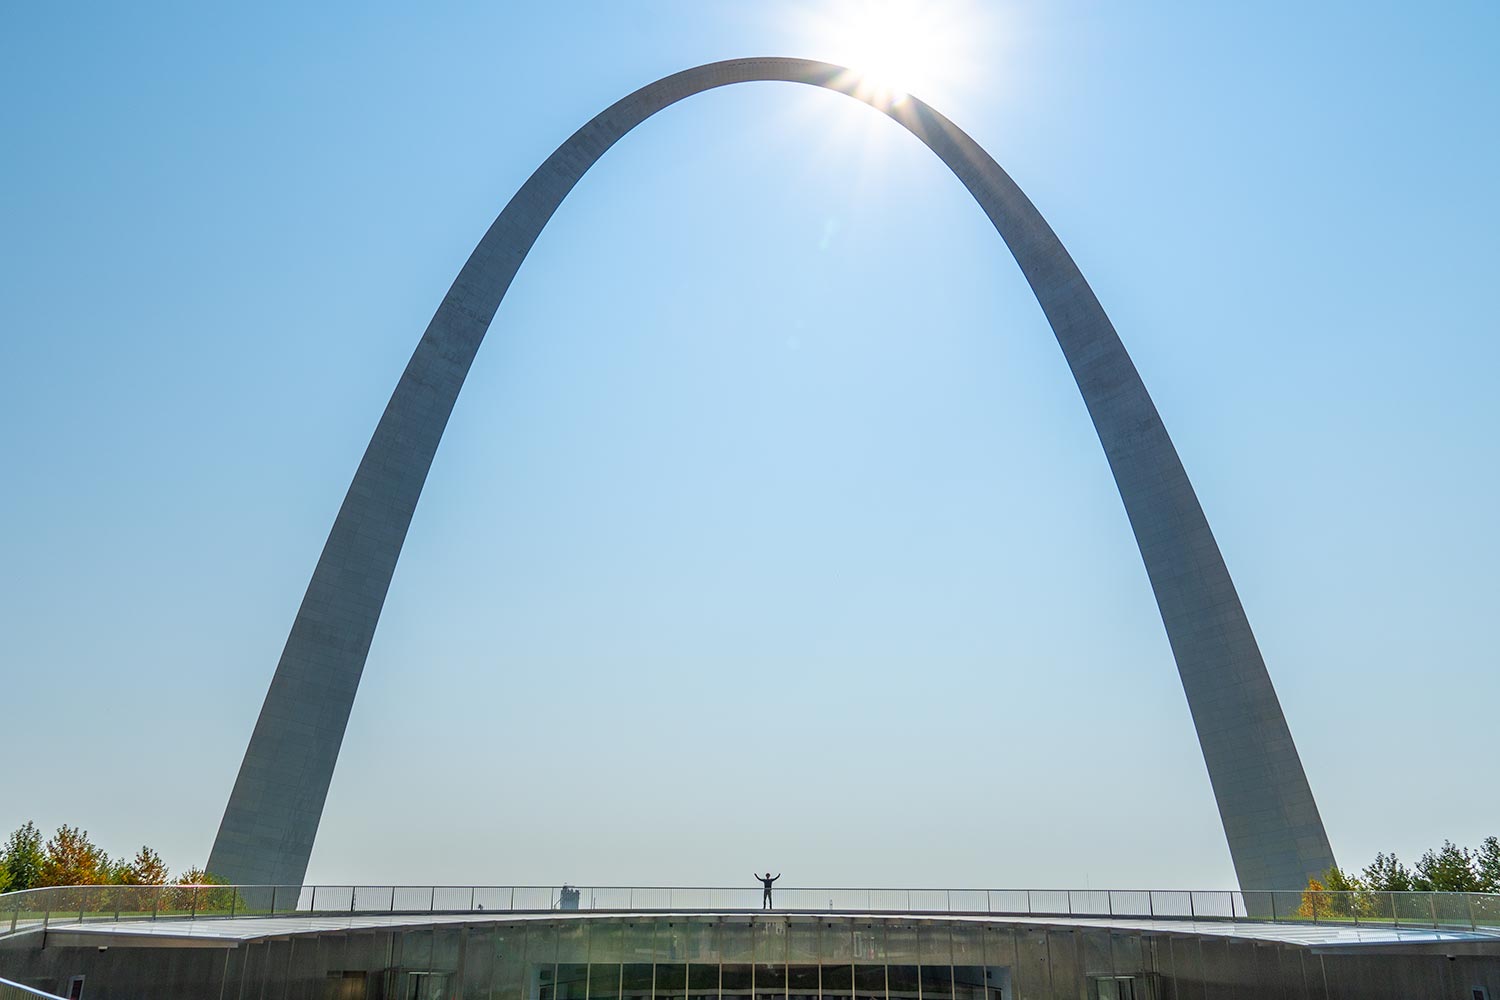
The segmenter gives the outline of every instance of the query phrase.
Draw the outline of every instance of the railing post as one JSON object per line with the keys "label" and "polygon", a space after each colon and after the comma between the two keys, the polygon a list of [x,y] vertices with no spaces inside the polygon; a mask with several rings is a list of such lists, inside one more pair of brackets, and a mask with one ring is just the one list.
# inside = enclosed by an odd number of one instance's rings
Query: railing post
{"label": "railing post", "polygon": [[1467,909],[1470,917],[1471,931],[1477,930],[1477,924],[1473,904],[1474,893],[1466,893],[1465,896]]}
{"label": "railing post", "polygon": [[231,892],[231,907],[229,915],[231,919],[235,917],[238,894],[238,887],[232,887]]}
{"label": "railing post", "polygon": [[1148,889],[1147,893],[1148,897],[1148,913],[1150,918],[1154,919],[1154,891]]}
{"label": "railing post", "polygon": [[1274,890],[1269,892],[1271,921],[1275,923],[1277,919],[1276,908],[1276,893]]}
{"label": "railing post", "polygon": [[349,911],[352,916],[356,911],[357,887],[356,886],[350,886],[351,898]]}
{"label": "railing post", "polygon": [[951,894],[951,890],[945,890],[945,904],[947,912],[952,913]]}
{"label": "railing post", "polygon": [[429,908],[429,912],[435,912],[435,886],[431,887]]}
{"label": "railing post", "polygon": [[1032,915],[1033,911],[1031,897],[1031,890],[1027,889],[1026,892],[1026,910],[1028,915]]}
{"label": "railing post", "polygon": [[1393,891],[1389,893],[1391,898],[1392,908],[1393,927],[1399,928],[1399,914],[1397,908],[1397,904],[1396,893]]}
{"label": "railing post", "polygon": [[1194,892],[1189,889],[1190,919],[1196,920],[1195,902]]}
{"label": "railing post", "polygon": [[192,890],[190,905],[190,919],[195,919],[196,915],[196,907],[198,895],[198,887],[194,886]]}
{"label": "railing post", "polygon": [[317,886],[313,885],[310,900],[310,913],[317,913],[316,900]]}
{"label": "railing post", "polygon": [[1429,899],[1429,904],[1434,930],[1439,926],[1435,903],[1436,893],[1431,891],[1428,893]]}
{"label": "railing post", "polygon": [[470,912],[474,912],[475,907],[477,887],[471,887],[471,893]]}
{"label": "railing post", "polygon": [[1318,896],[1321,895],[1317,892],[1312,892],[1307,894],[1310,898],[1311,902],[1311,919],[1314,924],[1318,923]]}
{"label": "railing post", "polygon": [[510,890],[510,903],[509,907],[510,911],[514,912],[515,887],[513,885]]}
{"label": "railing post", "polygon": [[912,912],[911,902],[910,897],[910,890],[908,889],[905,894],[906,896],[906,904],[905,909],[908,914]]}
{"label": "railing post", "polygon": [[993,913],[993,908],[991,890],[985,890],[986,898],[986,913]]}

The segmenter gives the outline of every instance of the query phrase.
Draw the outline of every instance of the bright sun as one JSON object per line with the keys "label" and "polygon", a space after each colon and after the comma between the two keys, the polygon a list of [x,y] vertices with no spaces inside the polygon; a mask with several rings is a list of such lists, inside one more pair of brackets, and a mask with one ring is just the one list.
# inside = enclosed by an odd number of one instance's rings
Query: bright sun
{"label": "bright sun", "polygon": [[962,72],[963,57],[974,41],[979,19],[971,6],[948,2],[918,2],[914,0],[847,0],[834,4],[815,17],[809,27],[825,59],[848,67],[857,74],[862,97],[877,104],[898,105],[909,93],[929,96],[955,82],[953,76]]}

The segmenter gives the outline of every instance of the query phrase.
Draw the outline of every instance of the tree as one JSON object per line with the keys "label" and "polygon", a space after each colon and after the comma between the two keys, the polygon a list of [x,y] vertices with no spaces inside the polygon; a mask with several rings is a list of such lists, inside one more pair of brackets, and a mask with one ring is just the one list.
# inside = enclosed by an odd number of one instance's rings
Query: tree
{"label": "tree", "polygon": [[1375,859],[1362,873],[1363,880],[1369,890],[1380,892],[1410,891],[1413,887],[1412,873],[1392,854],[1377,853]]}
{"label": "tree", "polygon": [[44,858],[40,833],[34,822],[29,821],[11,833],[0,856],[0,866],[6,872],[0,879],[7,882],[7,891],[17,891],[32,888],[38,885]]}
{"label": "tree", "polygon": [[1479,885],[1478,892],[1500,893],[1500,838],[1491,836],[1482,841],[1475,855],[1475,867],[1478,878]]}
{"label": "tree", "polygon": [[1478,892],[1479,880],[1474,867],[1474,855],[1466,848],[1460,848],[1446,839],[1442,847],[1436,851],[1428,850],[1416,864],[1412,888],[1428,891],[1453,892]]}
{"label": "tree", "polygon": [[110,863],[107,854],[89,840],[87,832],[64,824],[47,843],[37,884],[44,886],[94,885],[106,882],[110,873]]}
{"label": "tree", "polygon": [[170,881],[169,870],[160,855],[148,846],[143,845],[138,853],[131,861],[121,864],[116,871],[114,881],[126,885],[144,885],[153,886],[164,885]]}
{"label": "tree", "polygon": [[1323,883],[1328,894],[1320,899],[1320,911],[1340,916],[1351,916],[1363,902],[1365,886],[1362,880],[1357,876],[1349,876],[1335,864],[1326,871]]}

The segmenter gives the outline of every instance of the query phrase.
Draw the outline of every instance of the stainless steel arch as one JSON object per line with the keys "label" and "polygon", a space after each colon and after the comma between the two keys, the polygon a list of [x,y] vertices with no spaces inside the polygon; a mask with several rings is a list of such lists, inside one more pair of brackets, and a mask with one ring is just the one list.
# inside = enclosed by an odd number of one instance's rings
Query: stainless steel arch
{"label": "stainless steel arch", "polygon": [[[716,87],[751,81],[794,81],[860,97],[854,75],[839,66],[798,59],[762,58],[706,64],[662,79],[615,103],[576,132],[541,165],[509,202],[463,267],[422,337],[374,432],[322,552],[260,713],[209,859],[208,869],[237,883],[296,884],[304,876],[352,704],[397,559],[438,443],[476,352],[516,272],[547,221],[578,180],[611,145],[648,117],[679,100]],[[1099,302],[1048,224],[1000,166],[966,134],[924,103],[911,99],[880,109],[925,143],[969,190],[1013,253],[1057,337],[1097,430],[1134,531],[1176,660],[1242,889],[1297,889],[1333,863],[1332,851],[1286,721],[1241,604],[1203,512],[1148,392]]]}

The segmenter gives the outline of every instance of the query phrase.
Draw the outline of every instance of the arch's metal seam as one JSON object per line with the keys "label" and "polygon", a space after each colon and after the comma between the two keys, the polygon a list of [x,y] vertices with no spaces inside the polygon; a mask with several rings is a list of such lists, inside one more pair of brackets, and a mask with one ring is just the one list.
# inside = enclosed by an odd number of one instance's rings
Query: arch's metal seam
{"label": "arch's metal seam", "polygon": [[[577,131],[540,166],[505,207],[461,270],[417,346],[374,432],[318,562],[260,713],[209,859],[209,870],[236,883],[300,884],[305,872],[352,704],[396,562],[439,440],[479,345],[521,263],[558,205],[595,161],[638,123],[683,98],[720,86],[751,81],[782,81],[814,85],[859,97],[853,76],[843,68],[807,60],[769,58],[722,61],[671,75],[620,100]],[[1215,539],[1147,390],[1097,299],[1052,230],[1008,175],[971,138],[922,102],[910,98],[883,111],[921,139],[966,186],[1007,243],[1051,325],[1090,412],[1131,522],[1183,682],[1242,889],[1299,889],[1333,862],[1332,852],[1279,702]]]}

